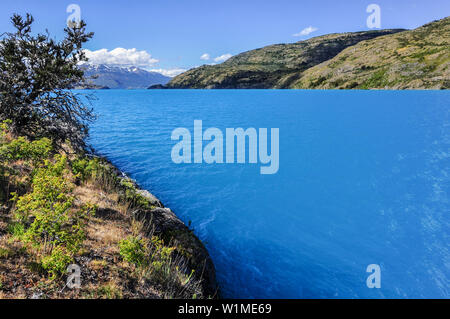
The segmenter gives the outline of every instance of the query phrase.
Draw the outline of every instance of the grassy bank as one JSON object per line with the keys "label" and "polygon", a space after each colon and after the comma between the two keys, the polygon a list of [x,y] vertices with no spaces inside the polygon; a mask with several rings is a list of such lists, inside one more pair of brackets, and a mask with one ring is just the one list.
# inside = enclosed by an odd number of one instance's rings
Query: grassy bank
{"label": "grassy bank", "polygon": [[[206,250],[196,236],[169,210],[150,194],[139,189],[136,184],[104,159],[80,153],[74,153],[68,144],[63,149],[54,147],[52,140],[44,138],[31,141],[24,137],[14,136],[8,129],[9,122],[1,123],[0,150],[0,298],[202,298],[215,297],[215,287],[214,268]],[[67,268],[71,264],[77,264],[81,270],[81,289],[71,289],[66,286]]]}

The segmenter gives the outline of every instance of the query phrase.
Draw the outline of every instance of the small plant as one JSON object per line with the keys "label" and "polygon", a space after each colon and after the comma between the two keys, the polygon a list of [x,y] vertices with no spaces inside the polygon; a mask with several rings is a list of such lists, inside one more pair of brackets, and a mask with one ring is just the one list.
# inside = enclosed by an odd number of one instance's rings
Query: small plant
{"label": "small plant", "polygon": [[108,283],[100,287],[95,290],[95,294],[97,298],[108,299],[121,299],[122,297],[122,292],[118,286],[114,283]]}
{"label": "small plant", "polygon": [[71,165],[73,174],[77,177],[80,178],[81,181],[85,182],[91,176],[92,170],[88,169],[89,161],[85,158],[79,158],[75,160],[71,163]]}
{"label": "small plant", "polygon": [[6,135],[9,130],[9,127],[12,122],[12,120],[8,119],[7,120],[3,120],[0,124],[0,136],[3,137]]}
{"label": "small plant", "polygon": [[119,243],[120,256],[125,260],[137,266],[137,273],[140,278],[148,279],[157,284],[164,293],[164,298],[190,298],[193,296],[198,297],[201,293],[201,282],[194,278],[194,270],[188,271],[185,261],[178,255],[173,258],[176,247],[166,246],[163,240],[156,236],[152,236],[148,244],[144,239],[140,239],[136,236],[131,236]]}
{"label": "small plant", "polygon": [[85,159],[85,162],[80,164],[84,165],[82,173],[86,179],[90,179],[98,184],[102,189],[106,191],[110,191],[115,190],[119,183],[117,175],[113,167],[103,160],[98,158],[94,158],[90,160]]}
{"label": "small plant", "polygon": [[52,145],[52,141],[47,138],[38,139],[30,142],[27,138],[21,137],[13,138],[11,133],[9,127],[11,121],[3,121],[0,125],[0,202],[7,203],[11,192],[10,187],[12,184],[14,189],[22,188],[23,189],[29,187],[30,179],[29,177],[21,178],[19,172],[12,164],[19,161],[20,167],[30,170],[40,165],[49,155],[53,149]]}
{"label": "small plant", "polygon": [[138,193],[136,188],[132,182],[130,180],[126,179],[121,179],[120,184],[123,190],[123,194],[121,200],[128,203],[130,208],[131,207],[135,207],[148,209],[151,208],[150,202],[149,202],[147,198]]}
{"label": "small plant", "polygon": [[41,261],[42,267],[50,274],[50,278],[53,279],[57,278],[60,275],[64,273],[67,267],[73,260],[71,253],[61,246],[57,246],[48,256],[44,256]]}
{"label": "small plant", "polygon": [[146,265],[147,247],[145,240],[141,239],[137,239],[139,238],[134,236],[130,236],[119,243],[119,251],[124,260],[137,266],[137,267],[141,267]]}
{"label": "small plant", "polygon": [[22,239],[25,233],[25,226],[23,223],[19,222],[13,222],[8,225],[8,231],[12,236],[13,238],[18,239]]}
{"label": "small plant", "polygon": [[6,248],[0,247],[0,258],[8,258],[11,254],[11,250]]}
{"label": "small plant", "polygon": [[151,256],[152,269],[155,276],[160,276],[164,277],[170,270],[171,260],[171,256],[176,247],[171,247],[165,246],[163,240],[156,236],[152,236],[151,243],[152,243]]}

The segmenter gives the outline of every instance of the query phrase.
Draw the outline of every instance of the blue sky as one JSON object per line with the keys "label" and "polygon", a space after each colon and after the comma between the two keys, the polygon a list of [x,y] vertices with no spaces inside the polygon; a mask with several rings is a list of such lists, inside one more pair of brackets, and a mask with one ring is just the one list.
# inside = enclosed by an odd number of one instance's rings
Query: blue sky
{"label": "blue sky", "polygon": [[[186,69],[206,63],[215,63],[214,58],[229,54],[233,55],[241,52],[275,43],[289,43],[328,33],[367,30],[366,20],[369,15],[366,11],[367,5],[374,3],[380,5],[382,28],[414,28],[431,21],[450,15],[450,0],[409,1],[403,0],[350,0],[346,1],[316,0],[305,1],[301,0],[230,0],[224,1],[208,0],[108,0],[20,0],[8,1],[2,0],[0,4],[0,33],[11,30],[9,16],[13,13],[32,13],[36,20],[34,31],[44,31],[46,27],[54,37],[60,38],[68,16],[66,9],[69,4],[77,4],[81,9],[81,16],[88,24],[88,29],[95,32],[95,38],[85,46],[90,50],[108,49],[106,53],[95,55],[99,60],[109,55],[109,51],[119,47],[127,50],[114,52],[122,57],[137,53],[128,49],[137,49],[143,67],[150,69]],[[305,36],[292,36],[309,27],[317,30]],[[205,60],[199,59],[203,54],[208,54],[211,59]]]}

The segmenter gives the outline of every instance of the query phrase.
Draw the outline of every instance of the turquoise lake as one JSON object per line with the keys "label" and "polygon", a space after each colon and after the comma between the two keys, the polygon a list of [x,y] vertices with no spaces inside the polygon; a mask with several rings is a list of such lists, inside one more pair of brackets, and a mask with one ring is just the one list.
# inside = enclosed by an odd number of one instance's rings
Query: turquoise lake
{"label": "turquoise lake", "polygon": [[[100,90],[91,92],[98,97],[93,106],[99,117],[92,127],[90,141],[95,148],[157,197],[191,227],[208,248],[214,262],[223,296],[234,298],[450,298],[450,202],[450,91],[319,91],[285,90]],[[171,140],[172,130],[182,126],[193,132],[194,120],[203,120],[203,129],[215,127],[225,132],[226,128],[279,128],[279,171],[272,175],[260,175],[261,164],[175,164],[171,158],[172,147],[178,142]],[[381,288],[368,288],[366,267],[375,263],[381,267]]]}

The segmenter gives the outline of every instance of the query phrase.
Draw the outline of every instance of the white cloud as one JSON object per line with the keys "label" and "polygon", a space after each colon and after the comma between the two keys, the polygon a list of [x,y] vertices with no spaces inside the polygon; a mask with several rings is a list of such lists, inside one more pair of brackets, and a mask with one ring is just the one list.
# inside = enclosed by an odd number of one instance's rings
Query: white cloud
{"label": "white cloud", "polygon": [[310,26],[306,28],[305,28],[301,31],[299,33],[293,34],[293,36],[298,37],[302,36],[306,36],[318,30],[319,29],[311,26]]}
{"label": "white cloud", "polygon": [[215,58],[214,59],[215,62],[222,62],[227,60],[232,57],[232,54],[226,53],[228,54],[224,54]]}
{"label": "white cloud", "polygon": [[129,49],[117,48],[110,51],[103,49],[92,51],[85,49],[84,52],[89,60],[87,63],[95,65],[102,64],[123,67],[135,66],[144,69],[148,71],[157,72],[169,77],[173,77],[186,71],[188,69],[180,68],[165,69],[161,68],[156,69],[154,65],[160,61],[154,58],[146,51],[139,51],[135,48]]}
{"label": "white cloud", "polygon": [[88,63],[93,64],[103,64],[119,66],[134,66],[144,68],[148,68],[152,66],[159,61],[151,56],[148,52],[144,51],[139,51],[135,48],[129,49],[120,48],[120,47],[109,51],[106,49],[102,49],[94,51],[84,50],[86,55],[89,60]]}
{"label": "white cloud", "polygon": [[148,70],[152,72],[157,72],[169,77],[175,77],[175,76],[184,72],[188,70],[180,68],[179,68],[176,68],[172,69],[154,69]]}
{"label": "white cloud", "polygon": [[208,53],[204,53],[200,58],[202,60],[209,60],[210,59],[210,55]]}

